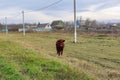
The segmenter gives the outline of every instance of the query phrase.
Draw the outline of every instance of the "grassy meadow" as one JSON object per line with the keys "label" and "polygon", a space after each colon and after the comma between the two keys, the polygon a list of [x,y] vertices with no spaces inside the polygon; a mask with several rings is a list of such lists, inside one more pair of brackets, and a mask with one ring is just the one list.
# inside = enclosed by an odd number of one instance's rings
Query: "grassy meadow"
{"label": "grassy meadow", "polygon": [[[73,35],[72,33],[58,32],[42,32],[38,33],[28,33],[24,36],[20,33],[10,33],[6,35],[5,33],[0,33],[0,80],[119,80],[120,78],[120,37],[114,37],[110,35],[100,34],[92,34],[78,33],[77,38],[78,41],[75,45],[73,42]],[[56,40],[61,38],[66,40],[65,47],[64,51],[63,56],[58,57],[56,54],[55,44]]]}

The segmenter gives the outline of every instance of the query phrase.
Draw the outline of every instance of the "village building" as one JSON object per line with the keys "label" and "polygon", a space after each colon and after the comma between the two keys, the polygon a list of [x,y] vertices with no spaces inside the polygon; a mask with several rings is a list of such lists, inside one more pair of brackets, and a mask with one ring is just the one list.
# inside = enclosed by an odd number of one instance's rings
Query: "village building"
{"label": "village building", "polygon": [[49,23],[42,23],[44,24],[39,24],[38,26],[33,28],[33,31],[37,32],[40,31],[51,31],[52,29]]}
{"label": "village building", "polygon": [[63,21],[61,20],[56,20],[52,22],[51,25],[52,29],[55,30],[64,30],[65,25]]}

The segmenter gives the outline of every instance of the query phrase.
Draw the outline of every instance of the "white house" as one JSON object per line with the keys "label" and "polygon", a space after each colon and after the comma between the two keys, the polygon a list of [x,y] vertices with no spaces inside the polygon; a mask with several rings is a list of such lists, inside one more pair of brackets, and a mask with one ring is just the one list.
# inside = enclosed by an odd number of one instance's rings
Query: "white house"
{"label": "white house", "polygon": [[37,27],[33,28],[33,31],[51,31],[52,29],[49,23],[45,23],[43,24],[39,24]]}
{"label": "white house", "polygon": [[22,28],[24,27],[21,27],[17,30],[20,32],[24,31],[25,28],[25,31],[28,31],[28,27]]}
{"label": "white house", "polygon": [[[33,31],[33,27],[34,28],[38,26],[35,24],[25,24],[25,31]],[[24,30],[23,27],[24,26],[20,26],[18,30],[20,32],[22,32]]]}

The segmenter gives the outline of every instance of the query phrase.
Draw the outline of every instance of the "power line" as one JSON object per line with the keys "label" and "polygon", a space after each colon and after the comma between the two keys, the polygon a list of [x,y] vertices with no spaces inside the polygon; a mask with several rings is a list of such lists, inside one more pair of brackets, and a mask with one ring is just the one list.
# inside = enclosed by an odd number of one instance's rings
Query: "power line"
{"label": "power line", "polygon": [[[38,9],[34,10],[35,11],[40,11],[48,8],[61,2],[62,1],[64,0],[60,0],[58,1],[57,1],[48,5]],[[33,12],[34,11],[32,11],[29,11],[27,12],[24,13]]]}
{"label": "power line", "polygon": [[18,13],[15,15],[8,18],[11,18],[15,17],[15,18],[21,15],[20,11],[19,13]]}
{"label": "power line", "polygon": [[[48,8],[61,2],[62,1],[64,0],[59,0],[57,1],[52,3],[46,6],[40,8],[38,9],[33,10],[35,11],[40,11]],[[7,17],[8,18],[14,18],[15,16],[15,18],[21,15],[21,12],[20,12],[15,15]],[[34,12],[33,11],[29,11],[25,12],[24,10],[24,13]],[[4,18],[1,18],[0,20],[4,20]]]}
{"label": "power line", "polygon": [[52,6],[57,4],[61,2],[63,0],[58,0],[60,1],[57,1],[49,5],[42,8],[36,10],[43,10]]}
{"label": "power line", "polygon": [[[18,14],[12,16],[8,15],[10,16],[4,16],[7,17],[7,19],[14,18],[15,18],[21,15],[21,13],[16,13]],[[0,22],[3,21],[5,21],[5,18],[0,18]]]}
{"label": "power line", "polygon": [[[33,10],[36,11],[38,11],[43,10],[48,8],[61,2],[62,1],[64,0],[59,0],[57,1],[52,3],[48,5],[38,9]],[[17,13],[16,15],[7,17],[8,18],[19,17],[17,16],[21,15],[21,12]],[[25,12],[24,10],[24,13],[32,12],[34,11],[29,11]],[[4,19],[3,17],[2,19]]]}

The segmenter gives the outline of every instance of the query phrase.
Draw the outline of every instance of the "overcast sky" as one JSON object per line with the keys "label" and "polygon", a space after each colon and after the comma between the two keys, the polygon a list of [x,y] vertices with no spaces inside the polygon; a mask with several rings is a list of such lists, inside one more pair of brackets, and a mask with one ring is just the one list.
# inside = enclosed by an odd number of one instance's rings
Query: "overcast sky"
{"label": "overcast sky", "polygon": [[[8,21],[8,23],[21,23],[22,21],[22,10],[26,11],[25,12],[25,22],[30,22],[30,23],[34,22],[38,23],[37,22],[45,23],[46,22],[51,22],[51,21],[60,19],[64,21],[69,21],[73,20],[73,0],[0,0],[0,21],[1,23],[4,22],[4,17],[7,17]],[[89,18],[93,20],[94,19],[95,19],[99,21],[120,21],[120,0],[76,0],[77,12],[77,17],[78,19],[81,15],[83,19]],[[55,3],[57,4],[54,4]],[[54,5],[51,5],[52,4]]]}

